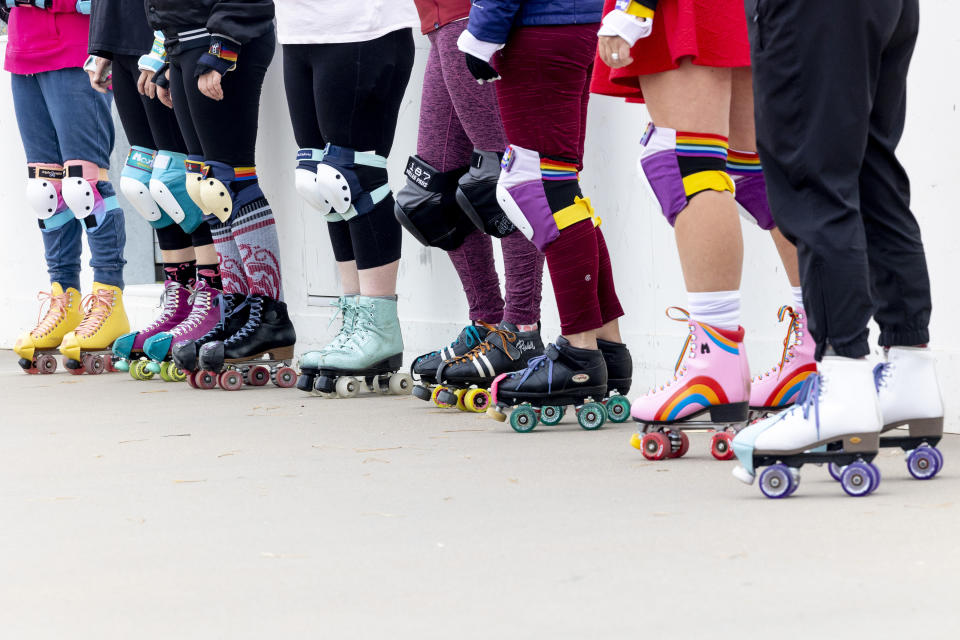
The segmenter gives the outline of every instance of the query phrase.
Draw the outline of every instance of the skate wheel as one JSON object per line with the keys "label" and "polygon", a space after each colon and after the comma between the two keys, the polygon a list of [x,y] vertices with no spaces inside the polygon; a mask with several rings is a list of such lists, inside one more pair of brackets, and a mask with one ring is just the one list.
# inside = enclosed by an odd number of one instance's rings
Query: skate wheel
{"label": "skate wheel", "polygon": [[36,367],[33,371],[45,375],[54,373],[57,368],[57,363],[56,358],[48,354],[43,354],[36,359]]}
{"label": "skate wheel", "polygon": [[359,393],[360,383],[355,379],[351,377],[341,377],[336,380],[335,388],[337,395],[343,398],[350,398],[354,397]]}
{"label": "skate wheel", "polygon": [[685,432],[681,430],[671,430],[667,435],[671,442],[671,448],[667,458],[679,458],[686,454],[689,449],[689,439]]}
{"label": "skate wheel", "polygon": [[159,373],[162,380],[167,382],[171,381],[170,378],[170,368],[168,362],[164,362],[159,364]]}
{"label": "skate wheel", "polygon": [[83,361],[83,368],[88,374],[95,375],[101,374],[105,371],[106,366],[101,356],[91,356],[85,357]]}
{"label": "skate wheel", "polygon": [[487,416],[499,422],[504,422],[506,419],[506,414],[505,414],[495,406],[491,405],[487,410]]}
{"label": "skate wheel", "polygon": [[616,395],[607,399],[605,404],[609,421],[615,423],[620,423],[624,422],[629,418],[630,412],[630,403],[628,399],[621,395]]}
{"label": "skate wheel", "polygon": [[411,395],[421,400],[426,401],[430,401],[432,397],[432,393],[430,389],[423,385],[415,385],[411,391]]}
{"label": "skate wheel", "polygon": [[760,490],[767,498],[776,499],[787,497],[793,492],[794,487],[793,476],[790,470],[786,465],[777,463],[764,470],[760,476]]}
{"label": "skate wheel", "polygon": [[943,468],[944,462],[942,452],[938,448],[934,446],[930,446],[931,452],[937,457],[938,463],[938,472]]}
{"label": "skate wheel", "polygon": [[249,385],[258,387],[266,385],[271,380],[271,372],[266,366],[258,365],[251,368],[247,373],[247,381]]}
{"label": "skate wheel", "polygon": [[526,433],[532,431],[536,427],[538,420],[536,413],[532,407],[528,406],[522,406],[513,410],[510,415],[510,425],[517,433]]}
{"label": "skate wheel", "polygon": [[838,464],[834,462],[830,462],[828,466],[828,471],[830,475],[835,481],[840,482],[843,471],[845,467]]}
{"label": "skate wheel", "polygon": [[464,396],[463,403],[469,411],[476,413],[484,413],[490,404],[490,396],[486,389],[479,388],[468,389]]}
{"label": "skate wheel", "polygon": [[192,371],[186,374],[186,380],[190,387],[195,389],[199,388],[196,381],[197,373]]}
{"label": "skate wheel", "polygon": [[876,487],[878,483],[879,473],[873,469],[866,463],[860,461],[856,461],[846,466],[841,476],[840,482],[841,486],[846,493],[853,497],[862,497],[870,494]]}
{"label": "skate wheel", "polygon": [[642,439],[642,450],[644,457],[650,460],[661,460],[665,458],[670,448],[669,438],[663,432],[652,432],[644,435]]}
{"label": "skate wheel", "polygon": [[643,434],[639,433],[632,433],[630,441],[630,445],[636,449],[643,451],[643,443],[642,445],[643,438]]}
{"label": "skate wheel", "polygon": [[584,430],[596,430],[603,426],[607,419],[606,409],[603,404],[596,402],[591,402],[583,405],[577,412],[577,421]]}
{"label": "skate wheel", "polygon": [[457,403],[457,395],[451,390],[444,386],[438,386],[434,391],[433,395],[434,403],[437,406],[443,408],[449,408],[455,406]]}
{"label": "skate wheel", "polygon": [[152,362],[153,361],[144,363],[144,370],[154,375],[161,374],[161,378],[164,379],[162,375],[163,371],[162,363]]}
{"label": "skate wheel", "polygon": [[932,479],[937,474],[940,469],[940,463],[934,449],[928,446],[921,446],[909,453],[907,457],[907,467],[909,472],[915,479],[922,480]]}
{"label": "skate wheel", "polygon": [[456,396],[456,404],[457,408],[461,411],[468,412],[469,408],[464,404],[464,399],[467,389],[460,389],[456,389],[454,392]]}
{"label": "skate wheel", "polygon": [[730,432],[722,431],[714,434],[711,440],[710,447],[710,451],[715,459],[723,461],[734,459],[734,453],[731,444],[733,436]]}
{"label": "skate wheel", "polygon": [[32,367],[23,368],[24,373],[31,375],[35,375],[39,373],[38,369],[36,367],[30,366]]}
{"label": "skate wheel", "polygon": [[202,370],[195,373],[195,382],[197,388],[207,390],[215,388],[217,385],[217,376],[213,372]]}
{"label": "skate wheel", "polygon": [[553,426],[559,423],[563,418],[565,414],[565,410],[563,407],[549,405],[541,407],[540,416],[540,420],[544,425]]}
{"label": "skate wheel", "polygon": [[172,362],[168,362],[168,381],[173,382],[182,382],[187,379],[186,373]]}
{"label": "skate wheel", "polygon": [[790,467],[789,468],[793,481],[793,485],[788,495],[795,493],[799,486],[801,476],[798,468]]}
{"label": "skate wheel", "polygon": [[390,376],[388,384],[389,390],[393,395],[409,395],[414,384],[413,378],[408,374],[404,373],[395,373]]}
{"label": "skate wheel", "polygon": [[237,370],[230,369],[221,373],[218,378],[218,383],[221,388],[230,391],[236,391],[242,388],[243,384],[243,375]]}
{"label": "skate wheel", "polygon": [[297,383],[297,376],[295,371],[292,367],[284,366],[275,371],[272,377],[275,385],[280,388],[292,388]]}

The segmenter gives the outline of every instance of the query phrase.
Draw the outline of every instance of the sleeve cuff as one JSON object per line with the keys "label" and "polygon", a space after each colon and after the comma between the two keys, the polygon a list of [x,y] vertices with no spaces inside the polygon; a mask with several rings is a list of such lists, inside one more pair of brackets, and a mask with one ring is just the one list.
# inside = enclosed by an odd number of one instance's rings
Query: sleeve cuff
{"label": "sleeve cuff", "polygon": [[212,70],[216,71],[223,75],[236,68],[240,50],[240,44],[225,36],[217,34],[211,36],[210,46],[207,52],[202,55],[198,61],[195,74],[197,77]]}
{"label": "sleeve cuff", "polygon": [[461,52],[469,54],[488,63],[495,53],[504,47],[504,44],[491,43],[477,39],[469,30],[464,30],[458,38],[457,44],[458,48]]}

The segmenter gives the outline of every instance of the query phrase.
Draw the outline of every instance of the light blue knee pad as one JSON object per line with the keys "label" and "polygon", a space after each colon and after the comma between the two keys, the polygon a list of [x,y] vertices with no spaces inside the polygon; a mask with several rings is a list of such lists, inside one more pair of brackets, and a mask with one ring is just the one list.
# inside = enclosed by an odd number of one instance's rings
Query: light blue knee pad
{"label": "light blue knee pad", "polygon": [[181,226],[186,233],[192,233],[203,220],[203,213],[188,193],[186,184],[187,174],[185,162],[187,158],[185,154],[161,150],[157,152],[153,165],[152,177],[149,181],[150,193],[172,220]]}
{"label": "light blue knee pad", "polygon": [[171,217],[161,210],[151,193],[150,186],[150,181],[154,166],[154,160],[157,152],[143,147],[133,146],[130,151],[121,174],[120,185],[120,190],[131,204],[148,222],[153,228],[158,229],[166,227],[174,222]]}

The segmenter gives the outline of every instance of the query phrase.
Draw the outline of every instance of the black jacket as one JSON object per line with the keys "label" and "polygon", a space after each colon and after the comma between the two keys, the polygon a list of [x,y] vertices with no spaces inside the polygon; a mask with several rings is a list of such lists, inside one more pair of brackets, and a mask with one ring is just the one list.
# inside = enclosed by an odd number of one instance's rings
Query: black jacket
{"label": "black jacket", "polygon": [[163,31],[168,54],[176,54],[180,47],[189,45],[186,40],[181,40],[180,34],[189,31],[196,37],[194,30],[205,29],[206,34],[223,36],[241,45],[267,33],[272,30],[275,11],[273,0],[143,0],[149,25],[155,30]]}
{"label": "black jacket", "polygon": [[150,51],[153,41],[153,33],[148,24],[142,0],[92,0],[88,52],[111,60],[114,55],[141,55]]}

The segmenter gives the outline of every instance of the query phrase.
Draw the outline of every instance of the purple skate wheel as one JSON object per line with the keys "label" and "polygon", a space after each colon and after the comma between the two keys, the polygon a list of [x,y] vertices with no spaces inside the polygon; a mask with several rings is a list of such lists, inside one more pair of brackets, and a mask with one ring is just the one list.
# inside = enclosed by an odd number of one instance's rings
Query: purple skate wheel
{"label": "purple skate wheel", "polygon": [[795,483],[790,469],[786,465],[777,463],[764,470],[760,476],[760,488],[762,493],[767,497],[773,499],[778,499],[788,497],[793,491]]}
{"label": "purple skate wheel", "polygon": [[875,472],[865,463],[860,461],[856,461],[845,467],[841,476],[840,483],[844,491],[849,495],[853,497],[862,497],[870,494],[874,489],[876,485],[875,481],[876,477]]}
{"label": "purple skate wheel", "polygon": [[828,465],[828,471],[830,475],[835,481],[840,482],[842,474],[845,467],[833,462]]}
{"label": "purple skate wheel", "polygon": [[927,446],[922,446],[910,452],[907,458],[907,467],[909,472],[915,479],[922,480],[927,480],[933,478],[939,470],[940,464],[934,449]]}

